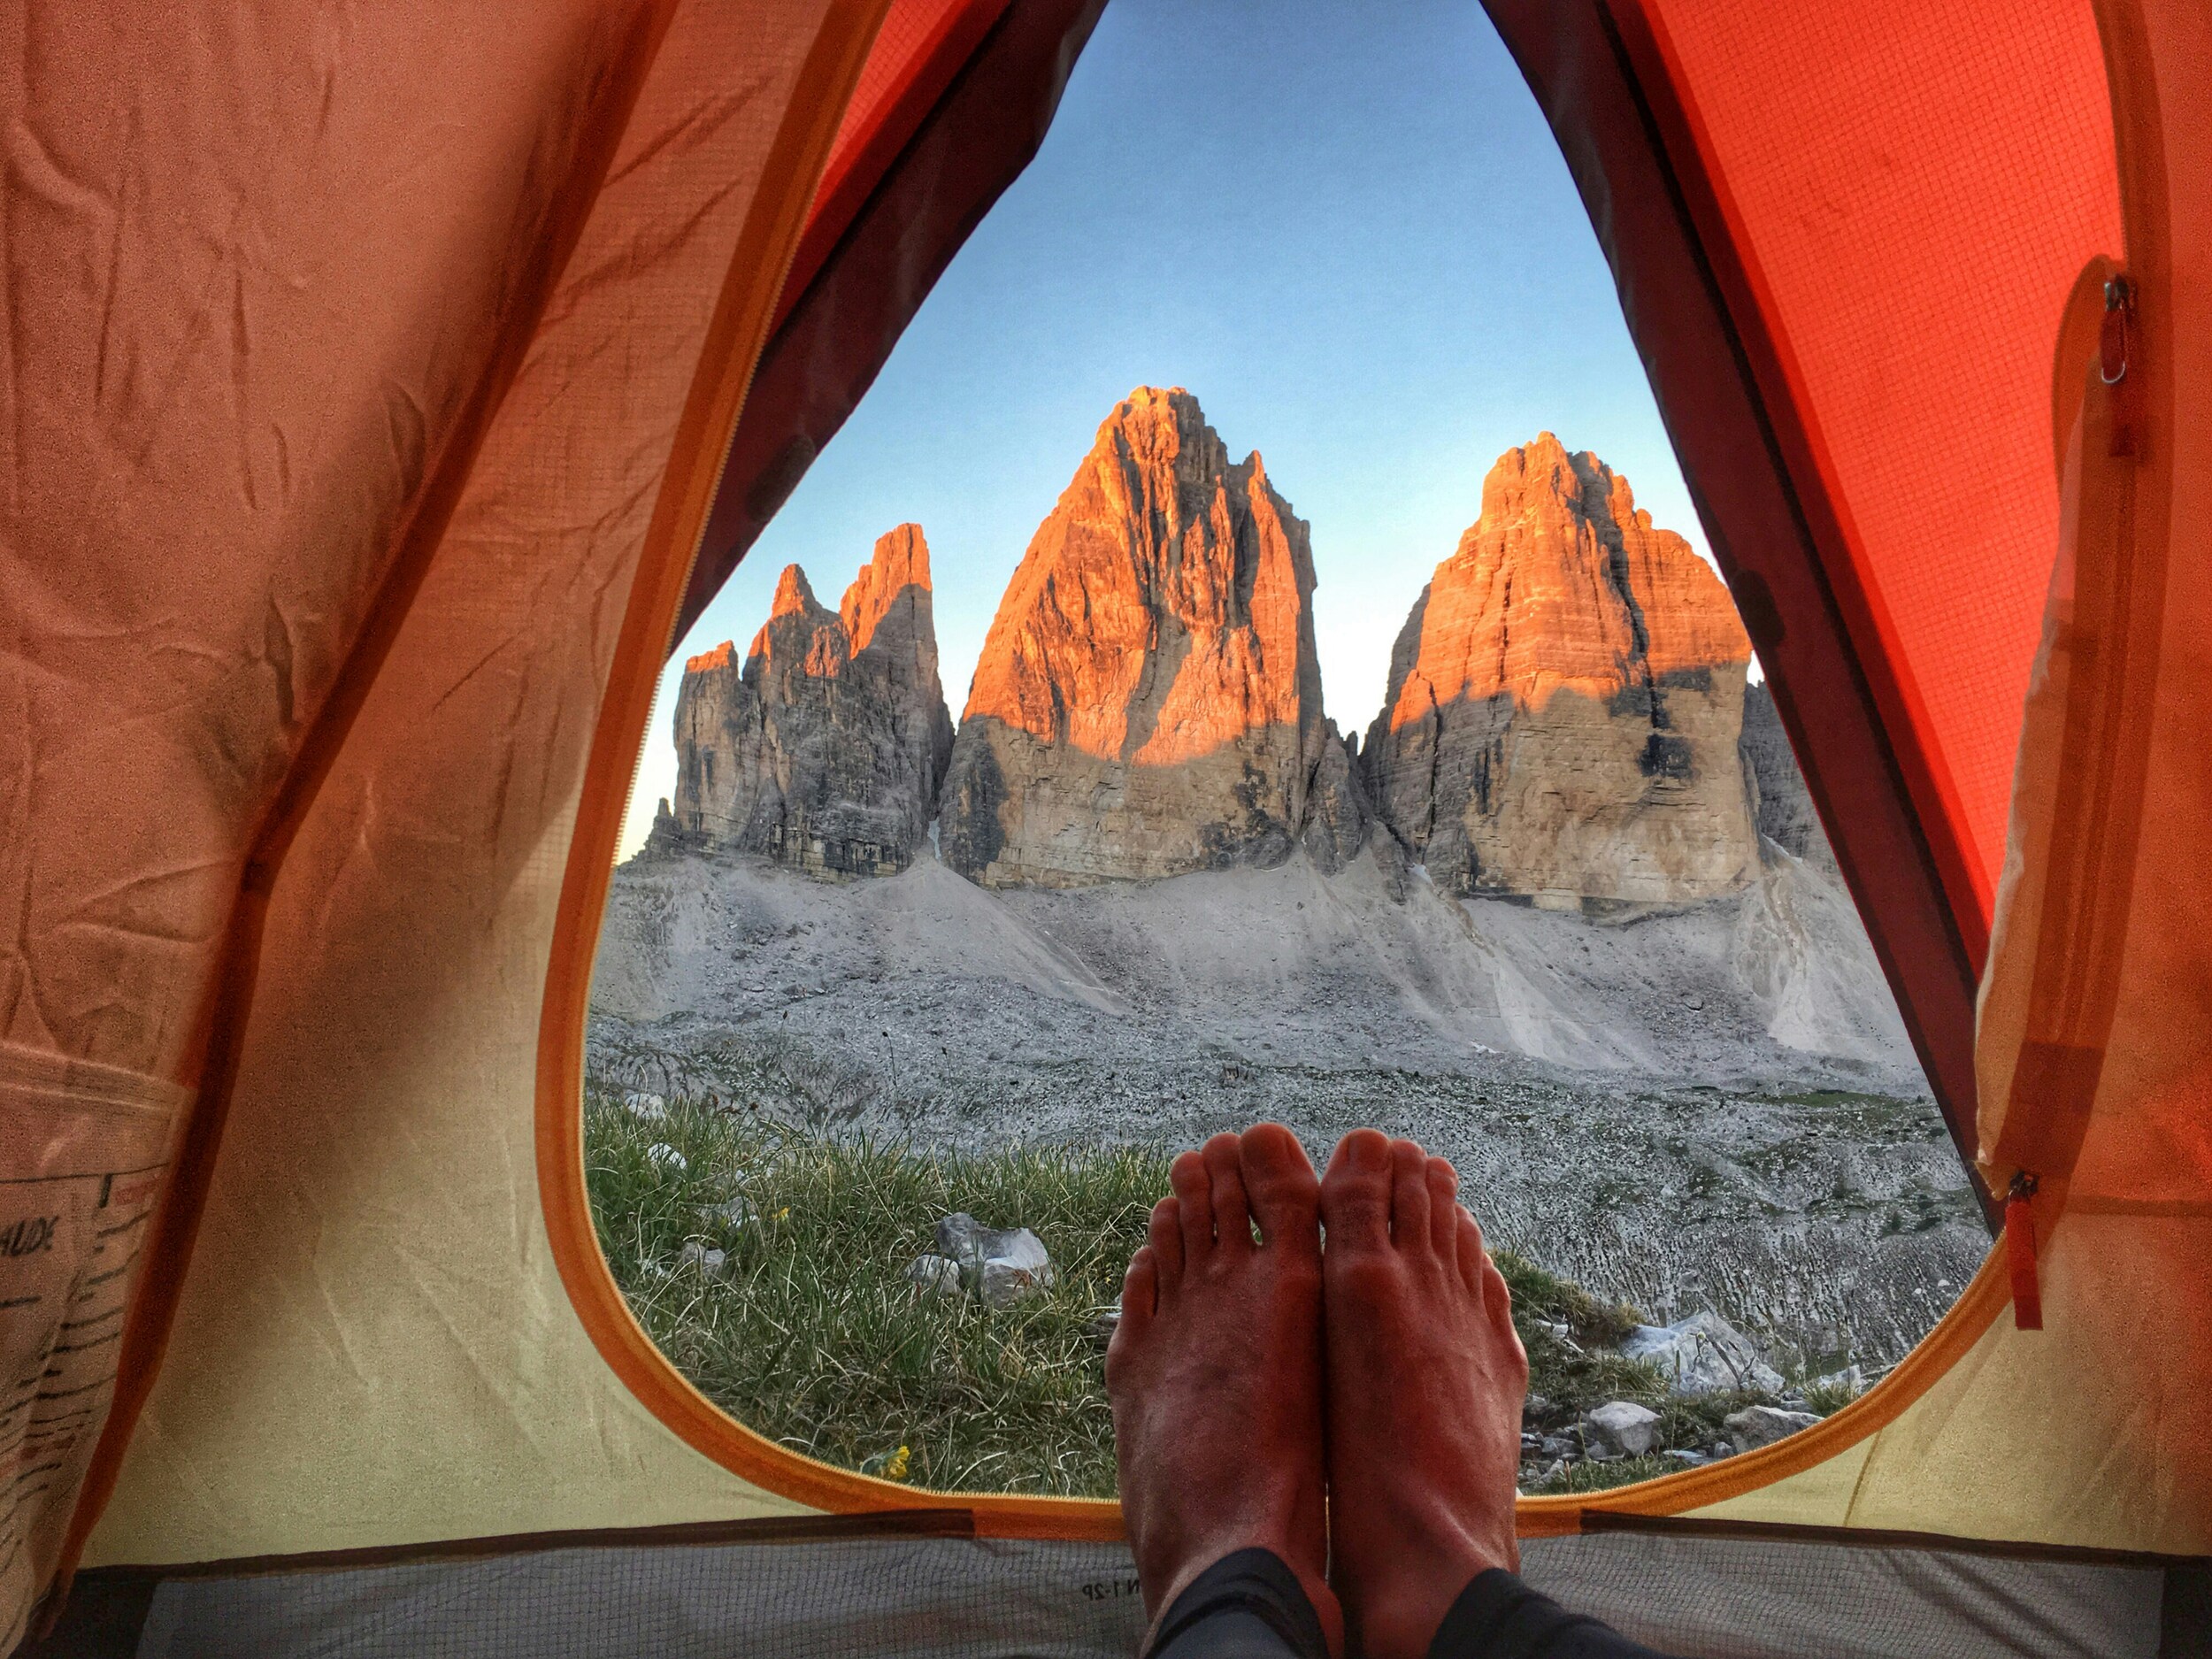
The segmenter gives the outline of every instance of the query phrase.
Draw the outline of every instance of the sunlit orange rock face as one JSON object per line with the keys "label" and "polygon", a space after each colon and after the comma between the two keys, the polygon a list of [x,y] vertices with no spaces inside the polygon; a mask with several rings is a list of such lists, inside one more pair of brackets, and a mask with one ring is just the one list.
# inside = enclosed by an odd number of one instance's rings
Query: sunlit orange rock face
{"label": "sunlit orange rock face", "polygon": [[940,686],[927,548],[919,526],[905,524],[883,535],[835,612],[819,604],[799,565],[783,571],[770,614],[740,668],[731,642],[687,660],[677,704],[678,787],[669,831],[692,842],[759,853],[813,875],[888,874],[905,869],[926,838],[951,745],[950,721]]}
{"label": "sunlit orange rock face", "polygon": [[1367,788],[1380,816],[1448,892],[1525,895],[1548,905],[1687,902],[1735,890],[1757,872],[1759,847],[1739,745],[1750,647],[1724,585],[1683,540],[1635,508],[1628,482],[1586,451],[1571,455],[1549,433],[1500,458],[1485,481],[1480,515],[1416,603],[1394,652],[1387,696],[1362,755]]}
{"label": "sunlit orange rock face", "polygon": [[1310,604],[1315,583],[1307,527],[1271,485],[1257,453],[1235,465],[1187,391],[1140,388],[1113,411],[1055,509],[1038,529],[999,607],[979,663],[941,803],[941,846],[948,863],[982,884],[1062,886],[1283,861],[1307,829],[1317,860],[1332,870],[1356,851],[1365,819],[1354,810],[1308,823],[1308,787],[1336,740],[1325,719]]}

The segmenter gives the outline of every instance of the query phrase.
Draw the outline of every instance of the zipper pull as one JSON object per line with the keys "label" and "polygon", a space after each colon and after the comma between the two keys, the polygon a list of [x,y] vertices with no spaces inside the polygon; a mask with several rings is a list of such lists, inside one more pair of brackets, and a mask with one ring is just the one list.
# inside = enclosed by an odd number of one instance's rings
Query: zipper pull
{"label": "zipper pull", "polygon": [[[2106,309],[2100,333],[2100,369],[2102,383],[2108,388],[2120,388],[2130,370],[2135,290],[2126,276],[2116,276],[2105,282]],[[2114,456],[2133,456],[2136,452],[2132,422],[2126,410],[2131,400],[2127,392],[2116,389],[2108,453]]]}
{"label": "zipper pull", "polygon": [[2004,1233],[2016,1330],[2041,1331],[2043,1325],[2031,1201],[2039,1185],[2036,1177],[2024,1171],[2014,1175],[2006,1202]]}

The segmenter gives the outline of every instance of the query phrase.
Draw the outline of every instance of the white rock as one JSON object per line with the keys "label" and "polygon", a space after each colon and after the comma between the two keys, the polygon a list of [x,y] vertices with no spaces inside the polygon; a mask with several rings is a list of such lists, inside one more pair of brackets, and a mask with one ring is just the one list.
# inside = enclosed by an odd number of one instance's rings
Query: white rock
{"label": "white rock", "polygon": [[662,1121],[667,1117],[666,1102],[662,1095],[638,1091],[627,1091],[622,1097],[623,1106],[635,1117],[647,1121]]}
{"label": "white rock", "polygon": [[696,1240],[687,1242],[680,1250],[678,1257],[680,1265],[694,1267],[710,1276],[721,1276],[726,1264],[726,1254],[723,1249],[709,1247]]}
{"label": "white rock", "polygon": [[1695,1395],[1735,1389],[1778,1393],[1784,1386],[1782,1376],[1763,1360],[1751,1342],[1715,1312],[1701,1311],[1669,1326],[1637,1325],[1619,1347],[1623,1356],[1655,1365],[1677,1395]]}
{"label": "white rock", "polygon": [[1735,1452],[1741,1453],[1774,1443],[1793,1433],[1817,1424],[1821,1419],[1812,1413],[1785,1410],[1758,1404],[1729,1415],[1724,1420]]}
{"label": "white rock", "polygon": [[1867,1385],[1863,1369],[1855,1363],[1814,1379],[1806,1386],[1824,1389],[1844,1388],[1854,1397],[1864,1391]]}
{"label": "white rock", "polygon": [[659,1166],[681,1173],[687,1169],[687,1161],[682,1154],[666,1143],[656,1142],[647,1148],[647,1157]]}
{"label": "white rock", "polygon": [[984,1263],[980,1280],[980,1295],[987,1304],[995,1307],[1007,1307],[1048,1286],[1053,1279],[1053,1267],[1043,1256],[1041,1244],[1037,1244],[1034,1261],[995,1258]]}
{"label": "white rock", "polygon": [[987,1228],[964,1213],[944,1217],[936,1225],[937,1253],[958,1263],[964,1284],[988,1305],[1006,1307],[1051,1285],[1057,1275],[1042,1241],[1028,1228],[1001,1230]]}
{"label": "white rock", "polygon": [[1586,1432],[1594,1446],[1602,1447],[1606,1451],[1626,1455],[1644,1455],[1655,1448],[1658,1436],[1659,1414],[1634,1402],[1615,1401],[1595,1407],[1582,1418]]}
{"label": "white rock", "polygon": [[915,1287],[918,1294],[934,1299],[945,1295],[959,1296],[963,1288],[960,1264],[946,1256],[927,1252],[916,1257],[905,1271],[905,1277]]}

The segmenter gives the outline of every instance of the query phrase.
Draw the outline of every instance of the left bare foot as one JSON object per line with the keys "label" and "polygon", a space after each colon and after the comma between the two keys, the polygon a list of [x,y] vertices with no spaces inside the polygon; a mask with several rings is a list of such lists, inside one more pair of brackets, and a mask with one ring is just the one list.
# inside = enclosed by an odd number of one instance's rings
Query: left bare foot
{"label": "left bare foot", "polygon": [[1153,1210],[1148,1241],[1132,1260],[1106,1363],[1123,1506],[1148,1614],[1155,1622],[1201,1571],[1240,1548],[1271,1550],[1295,1573],[1321,1617],[1333,1652],[1341,1652],[1341,1613],[1325,1578],[1327,1543],[1324,1478],[1318,1180],[1302,1148],[1286,1128],[1269,1123],[1179,1156],[1171,1170],[1174,1194]]}
{"label": "left bare foot", "polygon": [[1333,1570],[1367,1659],[1422,1659],[1448,1609],[1473,1577],[1487,1568],[1517,1569],[1514,1492],[1528,1363],[1510,1318],[1510,1296],[1471,1215],[1458,1204],[1453,1167],[1413,1143],[1361,1128],[1338,1146],[1321,1186],[1327,1228],[1325,1266]]}

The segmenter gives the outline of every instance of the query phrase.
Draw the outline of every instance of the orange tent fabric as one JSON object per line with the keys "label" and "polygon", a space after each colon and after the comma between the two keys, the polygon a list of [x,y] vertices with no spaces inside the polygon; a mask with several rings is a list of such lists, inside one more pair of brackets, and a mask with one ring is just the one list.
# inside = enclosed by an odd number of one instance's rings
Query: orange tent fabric
{"label": "orange tent fabric", "polygon": [[[12,1514],[0,1570],[0,1628],[12,1624],[89,1530],[159,1361],[218,1149],[257,981],[305,988],[359,959],[324,926],[294,956],[262,935],[280,870],[330,785],[367,756],[364,711],[419,683],[402,638],[443,623],[431,657],[464,675],[537,766],[561,763],[531,738],[531,698],[558,725],[557,680],[502,674],[489,585],[507,580],[556,610],[593,710],[622,603],[703,348],[728,385],[687,444],[707,456],[687,531],[680,513],[659,532],[688,549],[803,206],[880,8],[807,0],[726,9],[656,4],[519,8],[432,20],[403,9],[338,30],[317,6],[210,12],[182,34],[201,55],[180,73],[177,27],[65,7],[13,19],[14,120],[35,165],[11,175],[9,630],[12,940],[5,986],[9,1177],[43,1183],[62,1218],[42,1302],[10,1315],[4,1338],[12,1379],[91,1342],[64,1317],[71,1288],[111,1285],[104,1347],[32,1397],[68,1411],[13,1448],[40,1490]],[[533,786],[464,744],[445,758],[527,803]],[[533,835],[485,844],[487,892]],[[410,822],[388,777],[371,791],[380,823]],[[173,1148],[177,1172],[151,1215],[152,1181]],[[739,298],[715,309],[735,248]],[[266,1194],[300,1191],[296,1163]],[[415,826],[443,846],[435,808]]]}
{"label": "orange tent fabric", "polygon": [[[0,1553],[0,1620],[14,1624],[71,1559],[156,1566],[474,1540],[552,1527],[646,1527],[910,1507],[913,1493],[792,1458],[714,1412],[626,1323],[582,1205],[575,1088],[589,962],[625,789],[669,641],[856,399],[951,251],[1039,140],[1098,0],[647,0],[328,22],[305,3],[152,29],[70,8],[12,19],[5,528],[10,952],[0,977],[0,1176],[50,1193],[54,1245],[0,1321],[11,1377],[47,1383],[72,1307],[116,1333],[71,1339],[46,1432],[12,1454],[28,1495]],[[2173,1555],[2212,1554],[2212,1447],[2198,1398],[2211,1359],[2211,919],[2193,849],[2212,804],[2204,541],[2212,483],[2212,16],[2193,0],[1957,0],[1784,9],[1711,0],[1488,0],[1588,204],[1692,488],[1955,1138],[2000,1194],[2022,1176],[2046,1329],[2016,1328],[2000,1258],[1897,1375],[1818,1430],[1730,1463],[1594,1499],[1530,1502],[1525,1531],[1572,1533],[1594,1513],[1906,1531]],[[942,1498],[972,1533],[1111,1539],[1111,1505]]]}

